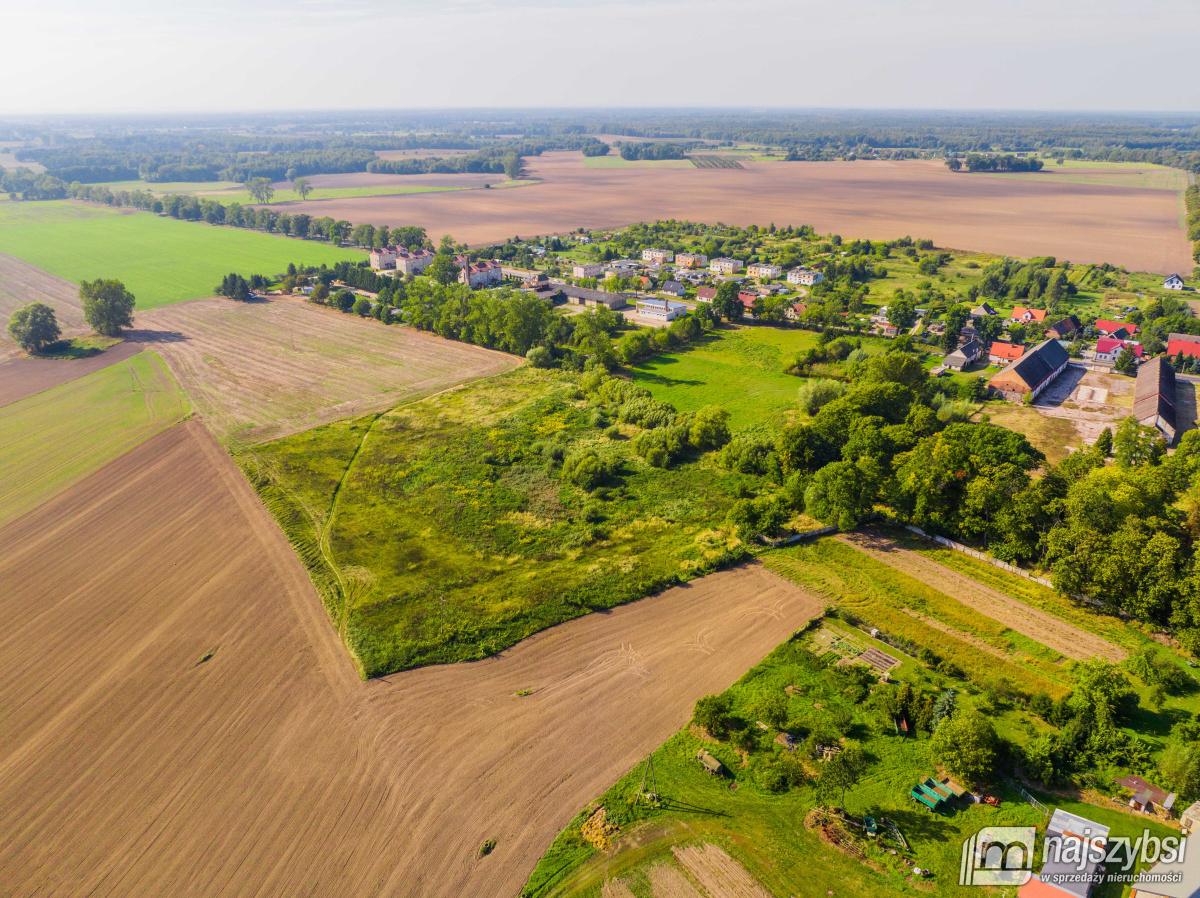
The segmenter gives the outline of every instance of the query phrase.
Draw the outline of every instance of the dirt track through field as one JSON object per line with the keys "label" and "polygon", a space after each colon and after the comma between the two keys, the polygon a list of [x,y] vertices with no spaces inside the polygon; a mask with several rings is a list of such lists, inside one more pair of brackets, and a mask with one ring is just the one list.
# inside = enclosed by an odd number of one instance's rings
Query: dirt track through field
{"label": "dirt track through field", "polygon": [[220,438],[258,443],[334,420],[376,411],[471,380],[511,370],[521,362],[517,357],[398,326],[389,326],[284,297],[241,304],[218,298],[174,304],[138,314],[131,337],[159,350],[210,429]]}
{"label": "dirt track through field", "polygon": [[[0,322],[6,324],[13,311],[32,302],[42,302],[54,309],[57,322],[64,336],[74,336],[86,331],[77,285],[48,273],[15,257],[0,254]],[[0,329],[0,358],[18,350],[5,328]],[[71,251],[64,247],[63,252]]]}
{"label": "dirt track through field", "polygon": [[444,232],[472,245],[502,242],[505,238],[624,226],[633,222],[672,218],[711,223],[812,225],[821,233],[837,232],[849,238],[892,239],[905,235],[933,239],[938,246],[1024,257],[1051,255],[1077,263],[1111,263],[1151,272],[1191,271],[1191,250],[1180,222],[1180,194],[1167,190],[1068,182],[1048,171],[1043,178],[1019,179],[951,173],[937,160],[792,163],[777,161],[743,162],[744,169],[586,168],[580,153],[553,152],[525,160],[528,175],[541,183],[505,190],[482,190],[312,201],[273,208],[388,226],[421,225],[435,241]]}
{"label": "dirt track through field", "polygon": [[[547,630],[488,661],[419,670],[364,684],[357,678],[298,560],[253,491],[215,440],[194,420],[171,428],[0,532],[0,609],[7,626],[0,638],[0,798],[0,865],[4,894],[514,896],[539,857],[572,815],[685,723],[698,696],[724,688],[821,609],[823,602],[757,566],[726,571],[645,600]],[[476,856],[485,839],[497,840],[489,857]]]}
{"label": "dirt track through field", "polygon": [[47,359],[24,356],[0,361],[0,407],[62,384],[69,382],[134,356],[145,348],[140,342],[126,340],[96,355],[81,359]]}
{"label": "dirt track through field", "polygon": [[1115,662],[1127,657],[1125,651],[1100,637],[1082,630],[1066,621],[1035,608],[896,543],[882,535],[866,531],[838,534],[837,539],[916,579],[1011,629],[1039,642],[1066,657],[1079,660],[1098,657]]}

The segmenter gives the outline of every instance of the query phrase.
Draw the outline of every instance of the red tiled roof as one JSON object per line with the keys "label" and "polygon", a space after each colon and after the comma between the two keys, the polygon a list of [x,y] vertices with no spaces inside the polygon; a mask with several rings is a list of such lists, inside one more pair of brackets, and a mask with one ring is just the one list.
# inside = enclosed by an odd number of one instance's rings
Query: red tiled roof
{"label": "red tiled roof", "polygon": [[1138,329],[1135,324],[1105,319],[1100,319],[1096,321],[1094,326],[1095,330],[1107,333],[1113,333],[1123,328],[1128,334],[1132,335],[1136,333]]}
{"label": "red tiled roof", "polygon": [[738,298],[747,308],[751,308],[756,300],[760,298],[757,293],[752,293],[738,292]]}
{"label": "red tiled roof", "polygon": [[1041,322],[1045,318],[1047,314],[1045,310],[1035,309],[1017,306],[1013,310],[1011,318],[1016,319],[1022,318],[1027,314],[1033,322]]}
{"label": "red tiled roof", "polygon": [[1173,358],[1181,352],[1185,358],[1195,357],[1200,356],[1200,336],[1194,340],[1196,341],[1184,339],[1170,339],[1167,348],[1166,355]]}
{"label": "red tiled roof", "polygon": [[989,349],[989,355],[1004,359],[1013,360],[1021,358],[1024,353],[1024,346],[999,341],[997,341],[992,343]]}
{"label": "red tiled roof", "polygon": [[711,300],[715,298],[717,294],[717,289],[710,287],[699,287],[697,291],[697,297],[701,300]]}
{"label": "red tiled roof", "polygon": [[1102,338],[1097,341],[1096,352],[1104,354],[1109,354],[1119,347],[1123,347],[1127,345],[1131,348],[1137,358],[1141,358],[1144,349],[1141,345],[1127,341],[1111,338]]}

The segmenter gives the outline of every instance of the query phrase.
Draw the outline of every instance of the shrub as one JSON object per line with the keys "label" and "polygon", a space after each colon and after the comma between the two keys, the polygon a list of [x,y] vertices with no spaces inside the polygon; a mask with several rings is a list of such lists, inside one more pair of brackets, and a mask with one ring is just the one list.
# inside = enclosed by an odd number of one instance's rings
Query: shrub
{"label": "shrub", "polygon": [[798,396],[800,407],[810,416],[814,415],[830,402],[846,394],[850,389],[850,385],[837,380],[816,378],[807,380],[798,388]]}
{"label": "shrub", "polygon": [[942,764],[953,775],[973,784],[990,781],[994,774],[997,760],[998,738],[992,725],[986,717],[977,713],[956,712],[937,727],[930,741],[930,751],[932,762]]}
{"label": "shrub", "polygon": [[703,451],[718,449],[729,442],[730,434],[728,425],[729,413],[720,406],[708,405],[698,410],[692,420],[689,436],[690,444]]}
{"label": "shrub", "polygon": [[590,490],[598,486],[609,473],[608,464],[591,448],[574,453],[563,460],[562,476],[572,483],[586,490]]}
{"label": "shrub", "polygon": [[727,732],[730,725],[731,698],[728,694],[710,695],[705,696],[696,702],[693,715],[694,722],[716,738],[722,738]]}
{"label": "shrub", "polygon": [[543,369],[551,367],[553,363],[553,356],[549,349],[543,346],[532,346],[526,354],[526,358],[533,367]]}

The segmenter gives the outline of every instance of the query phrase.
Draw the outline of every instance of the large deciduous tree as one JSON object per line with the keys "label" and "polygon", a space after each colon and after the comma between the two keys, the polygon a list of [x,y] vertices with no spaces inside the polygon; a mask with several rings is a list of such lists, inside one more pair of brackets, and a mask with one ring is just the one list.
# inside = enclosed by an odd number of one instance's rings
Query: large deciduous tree
{"label": "large deciduous tree", "polygon": [[43,303],[35,302],[18,309],[11,315],[7,328],[8,333],[20,347],[28,352],[37,352],[60,338],[61,332],[53,309]]}
{"label": "large deciduous tree", "polygon": [[91,282],[83,281],[80,286],[79,294],[81,299],[85,321],[95,332],[104,336],[118,336],[122,328],[132,327],[135,296],[129,292],[121,281],[113,279],[98,279]]}

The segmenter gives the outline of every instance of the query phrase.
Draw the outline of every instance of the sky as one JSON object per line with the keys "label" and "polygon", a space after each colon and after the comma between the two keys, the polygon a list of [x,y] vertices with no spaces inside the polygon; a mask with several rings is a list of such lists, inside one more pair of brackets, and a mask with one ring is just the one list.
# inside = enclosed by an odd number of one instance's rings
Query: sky
{"label": "sky", "polygon": [[1200,36],[1200,3],[1195,0],[903,0],[690,0],[184,0],[0,0],[7,39],[0,60],[0,113],[103,113],[299,109],[383,109],[513,107],[733,107],[1139,111],[1200,111],[1200,87],[1191,52]]}

